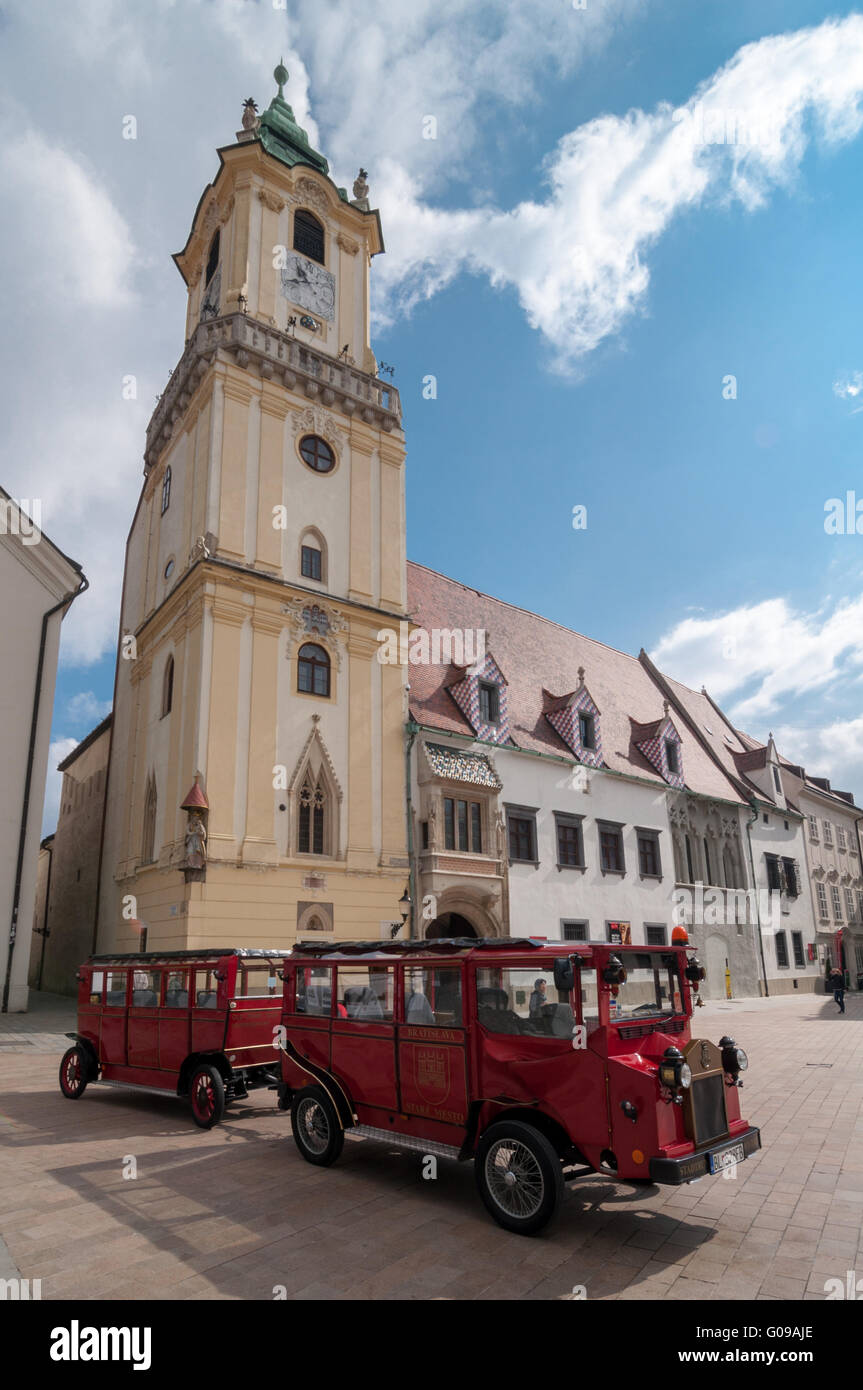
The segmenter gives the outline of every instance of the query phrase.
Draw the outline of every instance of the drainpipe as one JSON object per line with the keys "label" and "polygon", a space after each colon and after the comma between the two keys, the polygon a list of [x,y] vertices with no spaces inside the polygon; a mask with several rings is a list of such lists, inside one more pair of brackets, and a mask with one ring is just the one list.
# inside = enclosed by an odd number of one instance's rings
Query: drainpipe
{"label": "drainpipe", "polygon": [[751,827],[758,819],[759,812],[757,804],[753,799],[750,804],[752,814],[746,826],[750,865],[751,869],[756,908],[756,915],[761,963],[765,997],[769,997],[769,991],[764,954],[764,948],[760,910],[760,902],[751,837]]}
{"label": "drainpipe", "polygon": [[419,725],[410,717],[406,725],[406,742],[405,765],[407,822],[407,841],[409,864],[409,890],[411,901],[409,924],[409,937],[414,938],[417,934],[415,929],[416,917],[416,885],[417,881],[412,818],[412,798],[411,753],[414,742],[419,731]]}
{"label": "drainpipe", "polygon": [[53,843],[45,847],[49,856],[49,860],[46,878],[44,914],[42,926],[40,930],[42,937],[39,968],[36,989],[41,992],[42,985],[47,939],[49,935],[48,922],[50,903],[50,893],[53,862]]}
{"label": "drainpipe", "polygon": [[58,612],[70,606],[74,599],[90,587],[82,572],[78,589],[67,595],[42,615],[40,642],[29,740],[21,823],[20,827],[15,879],[5,975],[0,1013],[8,1013],[8,1003],[11,984],[12,963],[17,933],[32,784],[33,768],[42,694],[42,681],[49,620]]}

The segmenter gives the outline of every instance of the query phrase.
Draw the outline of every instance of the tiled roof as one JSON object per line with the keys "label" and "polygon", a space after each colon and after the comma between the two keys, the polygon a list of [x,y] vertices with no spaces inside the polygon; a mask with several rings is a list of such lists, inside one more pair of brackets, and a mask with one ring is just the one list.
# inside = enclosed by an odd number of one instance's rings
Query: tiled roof
{"label": "tiled roof", "polygon": [[[584,667],[584,681],[600,712],[603,762],[611,771],[637,776],[664,788],[667,784],[633,741],[630,720],[640,724],[655,724],[663,718],[663,693],[639,660],[553,622],[489,596],[417,564],[408,563],[408,610],[414,622],[427,629],[485,629],[487,646],[508,683],[509,734],[517,748],[572,759],[570,750],[544,714],[579,684],[579,668]],[[409,668],[411,716],[421,725],[473,738],[473,730],[445,686],[451,669],[429,664]],[[740,794],[692,735],[685,722],[681,720],[682,765],[686,786],[700,794],[741,801]]]}
{"label": "tiled roof", "polygon": [[446,779],[499,790],[502,785],[488,758],[482,755],[451,749],[435,743],[425,743],[425,750],[428,761],[435,774]]}

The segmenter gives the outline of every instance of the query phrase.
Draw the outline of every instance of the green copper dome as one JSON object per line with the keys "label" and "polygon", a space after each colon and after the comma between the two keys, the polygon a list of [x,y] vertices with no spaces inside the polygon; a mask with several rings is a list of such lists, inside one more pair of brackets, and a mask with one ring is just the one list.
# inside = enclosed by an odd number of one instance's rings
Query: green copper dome
{"label": "green copper dome", "polygon": [[259,135],[262,145],[267,152],[290,167],[299,164],[307,164],[328,176],[329,167],[327,160],[310,146],[306,131],[297,124],[291,106],[284,100],[283,89],[288,80],[288,71],[280,61],[273,74],[278,86],[278,92],[260,118]]}

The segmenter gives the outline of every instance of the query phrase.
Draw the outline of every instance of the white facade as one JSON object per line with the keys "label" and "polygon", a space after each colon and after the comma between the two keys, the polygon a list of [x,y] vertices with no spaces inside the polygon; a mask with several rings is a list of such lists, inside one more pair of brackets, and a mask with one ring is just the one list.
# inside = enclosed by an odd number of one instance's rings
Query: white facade
{"label": "white facade", "polygon": [[3,770],[3,796],[0,802],[0,918],[3,944],[0,972],[4,1011],[25,1012],[28,998],[27,982],[51,722],[62,618],[72,600],[86,583],[80,570],[39,531],[0,488],[0,592],[5,599],[0,627],[0,766]]}

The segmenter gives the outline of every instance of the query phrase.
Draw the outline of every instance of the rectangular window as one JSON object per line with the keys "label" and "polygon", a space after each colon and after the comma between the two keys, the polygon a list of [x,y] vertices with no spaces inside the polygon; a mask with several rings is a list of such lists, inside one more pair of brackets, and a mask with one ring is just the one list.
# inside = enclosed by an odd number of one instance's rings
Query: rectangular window
{"label": "rectangular window", "polygon": [[670,773],[674,774],[678,774],[680,769],[678,744],[674,740],[666,739],[665,746],[667,765]]}
{"label": "rectangular window", "polygon": [[781,793],[781,782],[779,770],[774,765],[773,770],[774,785],[777,792]]}
{"label": "rectangular window", "polygon": [[819,839],[818,817],[814,815],[809,815],[808,819],[809,825],[810,839],[817,842]]}
{"label": "rectangular window", "polygon": [[303,545],[301,549],[301,568],[302,576],[318,581],[322,579],[322,558],[321,551],[313,547]]}
{"label": "rectangular window", "polygon": [[824,838],[824,843],[828,845],[833,845],[832,824],[827,820],[823,820]]}
{"label": "rectangular window", "polygon": [[428,820],[421,822],[421,839],[422,847],[425,851],[429,846],[429,825]]}
{"label": "rectangular window", "polygon": [[795,931],[792,934],[792,942],[795,966],[800,968],[804,967],[805,963],[803,941],[803,937],[801,932]]}
{"label": "rectangular window", "polygon": [[846,851],[846,832],[843,826],[836,826],[836,834],[837,848],[842,851]]}
{"label": "rectangular window", "polygon": [[393,1021],[395,967],[389,966],[353,965],[339,966],[337,972],[337,1005],[339,1016],[354,1022]]}
{"label": "rectangular window", "polygon": [[645,937],[647,946],[663,946],[667,945],[667,927],[663,924],[645,924]]}
{"label": "rectangular window", "polygon": [[465,853],[469,849],[468,838],[468,819],[467,802],[463,800],[458,800],[457,805],[458,849]]}
{"label": "rectangular window", "polygon": [[579,713],[579,735],[581,744],[584,749],[595,750],[596,745],[595,738],[595,721],[592,715],[583,713]]}
{"label": "rectangular window", "polygon": [[445,848],[465,852],[471,850],[475,853],[482,853],[481,818],[481,808],[479,803],[470,803],[462,799],[444,798],[444,816]]}
{"label": "rectangular window", "polygon": [[238,974],[235,991],[236,997],[267,997],[272,998],[278,995],[281,991],[275,965],[267,962],[256,962],[252,964],[241,964]]}
{"label": "rectangular window", "polygon": [[589,925],[587,921],[562,921],[562,939],[566,941],[583,942],[589,941]]}
{"label": "rectangular window", "polygon": [[188,976],[185,970],[167,972],[166,977],[164,1002],[166,1008],[187,1008],[189,1004]]}
{"label": "rectangular window", "polygon": [[150,1007],[160,1004],[161,972],[144,969],[135,968],[132,973],[132,994],[131,1003],[132,1007]]}
{"label": "rectangular window", "polygon": [[194,986],[192,993],[195,1008],[218,1009],[218,989],[219,983],[215,973],[215,969],[201,967],[195,970],[193,978]]}
{"label": "rectangular window", "polygon": [[820,919],[829,919],[829,911],[826,887],[823,883],[817,883],[817,889],[818,907]]}
{"label": "rectangular window", "polygon": [[104,971],[93,971],[91,975],[89,997],[89,1002],[94,1005],[102,1003],[102,996],[105,980]]}
{"label": "rectangular window", "polygon": [[572,867],[585,868],[581,819],[555,812],[558,867]]}
{"label": "rectangular window", "polygon": [[778,967],[783,968],[787,968],[789,964],[786,933],[783,931],[776,933],[775,939],[777,960]]}
{"label": "rectangular window", "polygon": [[659,832],[648,830],[637,830],[637,837],[639,864],[639,870],[642,877],[661,877],[659,845]]}
{"label": "rectangular window", "polygon": [[790,858],[784,857],[782,861],[785,883],[785,891],[789,897],[796,898],[799,894],[799,887],[796,862]]}
{"label": "rectangular window", "polygon": [[332,969],[321,966],[298,966],[295,973],[295,1013],[329,1017],[332,1009]]}
{"label": "rectangular window", "polygon": [[765,857],[766,864],[768,889],[772,891],[779,891],[781,888],[781,880],[778,856],[771,854],[766,854]]}
{"label": "rectangular window", "polygon": [[846,887],[845,890],[845,900],[847,919],[849,923],[853,921],[855,916],[855,900],[853,891]]}
{"label": "rectangular window", "polygon": [[689,883],[696,883],[691,840],[689,834],[685,834],[685,844],[687,867],[689,877],[688,880]]}
{"label": "rectangular window", "polygon": [[613,872],[622,874],[625,870],[622,831],[620,827],[605,823],[598,823],[600,856],[600,868],[603,873]]}
{"label": "rectangular window", "polygon": [[840,923],[843,919],[841,899],[839,889],[837,885],[831,885],[831,894],[834,919]]}
{"label": "rectangular window", "polygon": [[511,862],[527,862],[536,863],[536,833],[535,816],[509,812],[508,819],[509,857]]}
{"label": "rectangular window", "polygon": [[482,723],[499,724],[500,720],[500,710],[499,691],[496,685],[480,681],[479,688],[479,712]]}
{"label": "rectangular window", "polygon": [[715,881],[712,874],[712,869],[709,850],[709,844],[708,840],[705,836],[703,839],[703,845],[705,869],[705,878],[707,883],[711,884]]}
{"label": "rectangular window", "polygon": [[858,891],[857,897],[858,901],[858,919],[863,921],[863,891]]}
{"label": "rectangular window", "polygon": [[480,804],[475,802],[471,804],[470,816],[471,814],[471,846],[472,852],[478,854],[482,853],[482,834],[481,811]]}
{"label": "rectangular window", "polygon": [[426,968],[406,966],[404,972],[404,1017],[407,1024],[423,1027],[461,1027],[463,1022],[462,1005],[462,975],[459,967],[442,967]]}
{"label": "rectangular window", "polygon": [[553,969],[550,964],[529,968],[481,968],[476,970],[476,998],[478,1023],[489,1032],[544,1037],[571,1038],[575,1020],[568,994],[557,990],[554,984]]}

